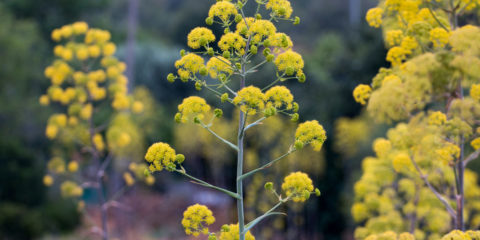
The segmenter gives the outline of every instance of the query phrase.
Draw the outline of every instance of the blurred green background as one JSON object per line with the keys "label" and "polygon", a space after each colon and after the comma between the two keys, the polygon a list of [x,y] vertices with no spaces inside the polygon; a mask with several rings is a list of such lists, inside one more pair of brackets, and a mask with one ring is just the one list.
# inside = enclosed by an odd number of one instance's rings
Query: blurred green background
{"label": "blurred green background", "polygon": [[[212,142],[199,140],[198,144],[211,150],[199,150],[184,142],[181,137],[198,130],[191,128],[187,130],[173,124],[176,107],[186,95],[198,94],[191,85],[179,83],[169,84],[165,76],[174,70],[174,62],[179,56],[179,50],[186,47],[186,36],[193,27],[202,26],[212,0],[1,0],[0,6],[0,239],[56,239],[61,236],[72,239],[84,239],[76,237],[84,222],[75,205],[42,185],[45,166],[50,154],[51,144],[43,134],[47,119],[53,111],[38,105],[38,98],[50,84],[43,74],[44,69],[53,59],[52,49],[54,44],[50,39],[50,32],[55,28],[77,21],[86,21],[92,27],[108,29],[119,48],[117,56],[128,64],[129,85],[147,87],[157,102],[158,108],[154,131],[148,134],[147,143],[157,141],[174,142],[180,152],[186,152],[187,158],[199,161],[186,166],[192,168],[197,176],[233,187],[233,180],[219,176],[231,170],[228,162],[219,167],[214,166]],[[370,0],[292,0],[294,14],[301,17],[301,24],[296,27],[282,22],[278,28],[292,37],[295,50],[303,55],[306,65],[307,83],[288,83],[300,106],[301,120],[317,119],[327,130],[328,139],[321,156],[305,156],[301,161],[321,161],[314,182],[322,192],[322,197],[311,200],[299,213],[292,213],[277,234],[262,238],[261,230],[255,230],[258,239],[352,239],[353,224],[350,215],[353,182],[359,177],[360,160],[371,152],[370,143],[372,138],[383,134],[385,127],[371,124],[361,111],[361,106],[354,102],[351,92],[357,84],[368,82],[385,63],[385,52],[380,31],[368,27],[364,22],[364,13],[377,2]],[[155,211],[150,211],[152,223],[145,223],[145,232],[157,239],[186,239],[178,222],[184,209],[161,205],[177,195],[188,195],[182,199],[195,199],[184,192],[185,181],[170,174],[160,173],[155,187],[145,193],[131,192],[127,194],[144,198],[134,202],[158,201]],[[162,222],[162,208],[177,216],[168,224]],[[266,70],[258,73],[253,81],[268,78],[273,72]],[[148,239],[123,235],[117,239]],[[132,215],[119,213],[117,217],[128,217]],[[127,51],[129,45],[134,51]]]}

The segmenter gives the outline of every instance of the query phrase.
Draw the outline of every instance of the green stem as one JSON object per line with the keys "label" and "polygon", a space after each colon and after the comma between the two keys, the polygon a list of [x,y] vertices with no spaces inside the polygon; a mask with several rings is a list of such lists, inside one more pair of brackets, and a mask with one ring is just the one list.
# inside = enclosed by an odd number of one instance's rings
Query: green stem
{"label": "green stem", "polygon": [[234,198],[239,199],[240,197],[239,195],[235,193],[228,190],[224,189],[220,187],[215,186],[204,181],[194,177],[186,173],[184,169],[180,170],[178,169],[173,170],[195,181],[195,183],[196,183],[203,186],[217,190],[226,194]]}
{"label": "green stem", "polygon": [[291,150],[279,157],[260,167],[244,174],[237,178],[239,179],[236,180],[242,180],[254,174],[267,168],[271,166],[276,162],[282,159],[287,156],[296,151],[297,150],[293,149]]}
{"label": "green stem", "polygon": [[250,124],[245,127],[244,131],[248,130],[248,129],[257,125],[261,124],[262,121],[266,119],[266,117],[263,117]]}

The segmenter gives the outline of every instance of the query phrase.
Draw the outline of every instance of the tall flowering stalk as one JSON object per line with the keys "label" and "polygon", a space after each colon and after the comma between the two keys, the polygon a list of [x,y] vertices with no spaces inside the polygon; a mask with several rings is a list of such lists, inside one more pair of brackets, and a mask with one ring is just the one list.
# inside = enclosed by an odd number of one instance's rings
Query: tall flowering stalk
{"label": "tall flowering stalk", "polygon": [[[320,195],[320,191],[314,188],[312,181],[305,173],[296,172],[286,176],[281,187],[283,192],[278,193],[271,182],[265,184],[266,190],[278,197],[278,203],[262,215],[247,224],[244,218],[244,179],[269,167],[278,161],[309,144],[318,152],[327,138],[322,126],[315,120],[302,123],[298,127],[290,148],[284,154],[262,166],[248,172],[244,172],[244,140],[247,133],[262,125],[266,119],[277,114],[287,115],[294,121],[298,120],[298,104],[294,102],[293,96],[288,88],[275,84],[294,79],[304,83],[306,77],[303,72],[304,62],[300,54],[293,50],[293,44],[289,36],[284,33],[278,32],[273,22],[282,21],[289,21],[295,24],[301,22],[298,17],[292,18],[292,10],[289,0],[259,0],[251,4],[256,4],[256,10],[253,17],[246,17],[244,9],[249,0],[233,1],[218,1],[211,6],[206,21],[206,25],[219,24],[225,31],[217,43],[218,48],[213,48],[216,37],[211,30],[205,27],[197,27],[188,34],[187,43],[193,52],[181,51],[181,59],[175,62],[177,73],[168,75],[167,80],[173,83],[177,78],[184,82],[192,82],[197,90],[206,89],[214,94],[223,103],[229,103],[239,109],[239,118],[236,141],[227,140],[211,129],[216,119],[222,117],[223,112],[220,108],[213,109],[203,98],[195,96],[186,98],[178,107],[178,112],[175,116],[175,121],[179,123],[193,122],[211,133],[228,147],[237,152],[236,187],[234,191],[215,186],[190,175],[181,165],[185,158],[182,154],[177,154],[175,150],[165,143],[155,143],[148,150],[145,158],[150,165],[148,172],[160,171],[164,169],[182,174],[200,185],[220,191],[236,199],[238,223],[224,225],[219,235],[209,231],[208,226],[214,222],[213,214],[205,206],[199,205],[190,206],[185,212],[183,222],[186,234],[195,236],[206,234],[211,239],[255,239],[249,230],[267,217],[281,213],[274,211],[280,206],[288,201],[305,202],[312,193]],[[248,76],[258,71],[263,65],[273,62],[276,68],[276,77],[265,83],[263,88],[252,85]],[[260,13],[263,8],[270,13],[267,21]],[[263,60],[256,62],[256,55],[263,55]]]}
{"label": "tall flowering stalk", "polygon": [[126,188],[132,186],[137,179],[145,182],[150,185],[155,182],[152,176],[145,177],[143,172],[147,164],[137,163],[124,164],[123,178],[125,183],[123,188],[109,197],[105,180],[107,170],[112,164],[112,160],[122,158],[134,159],[131,154],[140,147],[141,133],[132,119],[131,113],[139,114],[145,109],[142,101],[135,100],[127,91],[127,79],[123,73],[126,69],[126,65],[113,56],[116,50],[115,44],[110,41],[110,33],[104,30],[91,28],[84,22],[77,22],[54,30],[51,38],[59,44],[53,49],[56,58],[52,64],[45,69],[45,76],[51,80],[51,86],[47,89],[47,93],[38,99],[42,105],[59,104],[62,112],[54,114],[49,118],[45,133],[48,138],[55,142],[53,153],[54,157],[47,163],[48,173],[43,179],[45,185],[50,186],[59,181],[62,196],[75,198],[81,211],[86,204],[81,199],[86,188],[91,188],[97,191],[99,212],[101,217],[101,226],[93,228],[104,240],[109,239],[108,222],[108,216],[107,212],[110,207],[121,206],[117,199]]}
{"label": "tall flowering stalk", "polygon": [[[479,99],[480,31],[477,20],[480,1],[474,0],[379,0],[379,6],[367,11],[366,20],[373,27],[382,27],[388,52],[386,58],[392,67],[381,69],[370,85],[361,84],[352,92],[356,101],[367,106],[367,110],[375,120],[383,122],[401,122],[387,132],[387,137],[376,140],[373,145],[376,156],[364,159],[364,174],[355,186],[356,202],[352,208],[353,218],[364,225],[356,230],[356,239],[396,239],[395,233],[410,232],[407,239],[479,239],[478,232],[463,232],[466,228],[477,229],[480,225],[479,207],[480,195],[477,174],[466,168],[469,163],[478,158],[480,151]],[[453,229],[459,230],[442,237],[445,233]]]}

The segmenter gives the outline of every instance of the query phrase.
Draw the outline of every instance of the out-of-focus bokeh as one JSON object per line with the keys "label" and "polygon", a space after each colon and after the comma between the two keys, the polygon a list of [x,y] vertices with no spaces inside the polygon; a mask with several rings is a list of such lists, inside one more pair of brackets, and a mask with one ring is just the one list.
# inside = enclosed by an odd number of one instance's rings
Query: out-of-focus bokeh
{"label": "out-of-focus bokeh", "polygon": [[[229,189],[234,189],[234,153],[228,149],[219,147],[218,140],[210,136],[204,129],[189,124],[175,125],[173,119],[177,106],[185,96],[199,95],[212,100],[212,95],[196,91],[193,85],[177,82],[172,84],[166,81],[166,75],[174,70],[174,63],[181,49],[186,48],[186,36],[193,27],[205,25],[205,20],[211,0],[1,0],[0,8],[0,239],[99,239],[94,226],[99,223],[98,211],[93,206],[96,200],[93,193],[85,193],[86,214],[80,214],[77,203],[61,197],[58,189],[44,187],[42,180],[55,147],[44,135],[48,116],[55,112],[55,107],[42,107],[38,101],[49,85],[49,81],[44,75],[44,70],[53,60],[52,50],[55,44],[50,38],[51,30],[78,21],[86,21],[90,26],[110,31],[118,49],[116,57],[127,63],[128,86],[145,105],[144,113],[137,122],[142,130],[142,139],[136,146],[136,154],[126,157],[135,162],[143,162],[143,154],[151,143],[158,141],[169,142],[188,159],[184,165],[192,175]],[[262,174],[256,175],[246,182],[246,217],[248,221],[269,208],[274,201],[263,189],[263,182],[270,181],[280,184],[281,177],[294,170],[301,170],[308,173],[322,193],[321,197],[311,199],[303,208],[292,204],[283,209],[289,216],[272,218],[256,227],[253,232],[258,239],[353,239],[354,224],[349,211],[353,202],[353,184],[360,175],[360,160],[371,153],[371,140],[385,133],[385,126],[375,125],[353,100],[352,91],[357,84],[369,82],[379,68],[385,65],[385,51],[380,30],[369,28],[364,20],[365,11],[377,1],[367,0],[291,0],[295,15],[301,17],[301,24],[295,28],[289,23],[280,23],[278,29],[290,35],[295,44],[294,49],[304,56],[307,83],[287,82],[300,106],[301,120],[317,119],[326,128],[328,139],[321,153],[306,151],[294,154]],[[235,220],[235,201],[220,194],[191,183],[177,175],[161,172],[155,174],[155,184],[150,187],[141,185],[128,189],[118,200],[120,206],[108,211],[111,239],[187,239],[180,224],[183,212],[187,206],[196,202],[209,206],[217,217],[217,222],[212,228],[219,229],[222,223],[229,223]],[[288,148],[295,129],[288,119],[277,117],[269,120],[253,134],[247,136],[246,169],[250,169],[284,153]],[[237,122],[236,114],[226,112],[225,117],[215,125],[214,130],[231,139],[235,134],[231,126]],[[271,67],[264,67],[249,80],[262,85],[261,80],[272,78],[274,72]],[[107,180],[111,186],[122,180],[118,173]]]}

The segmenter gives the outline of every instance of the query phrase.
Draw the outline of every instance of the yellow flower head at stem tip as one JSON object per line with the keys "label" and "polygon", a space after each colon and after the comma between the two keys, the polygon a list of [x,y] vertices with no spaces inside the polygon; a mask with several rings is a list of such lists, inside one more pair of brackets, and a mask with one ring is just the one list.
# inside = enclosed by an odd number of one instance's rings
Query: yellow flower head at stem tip
{"label": "yellow flower head at stem tip", "polygon": [[220,1],[211,6],[211,7],[208,14],[209,18],[217,17],[221,19],[225,23],[228,19],[229,21],[230,16],[234,16],[238,13],[237,9],[233,3],[226,1]]}
{"label": "yellow flower head at stem tip", "polygon": [[[239,228],[238,224],[229,224],[231,225],[226,225],[225,229],[227,230],[223,231],[222,231],[219,237],[219,240],[238,240],[239,238]],[[255,237],[248,231],[245,235],[245,240],[255,240]]]}
{"label": "yellow flower head at stem tip", "polygon": [[198,120],[202,120],[204,118],[205,114],[209,112],[211,108],[206,102],[203,98],[196,96],[190,96],[192,97],[185,98],[182,103],[178,107],[178,112],[175,117],[175,120],[180,123],[185,123],[189,121],[193,121],[194,122]]}
{"label": "yellow flower head at stem tip", "polygon": [[288,76],[291,76],[300,71],[303,70],[304,64],[304,62],[301,55],[291,50],[289,50],[277,56],[275,60],[275,64],[279,72],[284,73]]}
{"label": "yellow flower head at stem tip", "polygon": [[257,110],[263,110],[265,106],[265,96],[259,88],[253,86],[249,86],[244,88],[239,91],[237,96],[233,99],[233,103],[238,106],[240,106],[241,111],[245,112],[248,115],[255,115],[257,112]]}
{"label": "yellow flower head at stem tip", "polygon": [[207,63],[206,67],[211,77],[215,79],[221,74],[229,75],[233,73],[233,70],[231,66],[231,62],[228,60],[220,56],[216,57],[212,57]]}
{"label": "yellow flower head at stem tip", "polygon": [[205,46],[209,43],[215,41],[215,36],[211,30],[207,28],[203,27],[197,27],[192,30],[188,35],[187,40],[188,38],[188,46],[193,49],[198,49],[203,46]]}
{"label": "yellow flower head at stem tip", "polygon": [[292,109],[293,105],[293,96],[288,88],[284,86],[276,86],[269,89],[269,90],[265,92],[265,98],[267,103],[266,106],[267,108],[272,107],[276,107],[274,108],[279,109],[283,106],[285,107],[284,108],[288,110]]}
{"label": "yellow flower head at stem tip", "polygon": [[266,9],[271,9],[273,14],[274,15],[279,17],[288,18],[286,19],[290,18],[291,14],[292,14],[293,10],[289,1],[287,0],[269,0],[266,5],[265,4]]}
{"label": "yellow flower head at stem tip", "polygon": [[382,23],[382,19],[383,9],[379,8],[371,8],[373,9],[369,9],[366,15],[366,20],[370,26],[377,28],[379,28],[380,27]]}
{"label": "yellow flower head at stem tip", "polygon": [[296,144],[295,142],[296,147],[298,145],[304,146],[310,144],[312,145],[314,151],[320,151],[326,139],[326,133],[322,125],[319,124],[317,120],[307,121],[298,125],[295,135]]}
{"label": "yellow flower head at stem tip", "polygon": [[372,90],[370,86],[369,85],[361,84],[355,88],[353,92],[353,96],[356,102],[361,103],[359,104],[365,105],[370,97]]}
{"label": "yellow flower head at stem tip", "polygon": [[282,184],[282,189],[285,193],[287,197],[291,197],[294,202],[303,202],[307,200],[312,192],[314,191],[314,187],[312,181],[308,176],[308,175],[302,172],[294,172],[285,177],[284,181]]}
{"label": "yellow flower head at stem tip", "polygon": [[209,232],[208,225],[214,224],[215,220],[211,210],[209,210],[206,206],[198,204],[194,205],[190,206],[184,211],[183,215],[182,224],[185,230],[185,233],[188,235],[199,236],[197,235],[203,234],[207,235]]}
{"label": "yellow flower head at stem tip", "polygon": [[189,53],[180,59],[175,62],[175,66],[178,70],[178,74],[180,78],[181,79],[185,81],[192,77],[197,73],[198,73],[201,68],[204,67],[204,59],[201,57],[193,53]]}
{"label": "yellow flower head at stem tip", "polygon": [[145,156],[146,162],[150,163],[149,168],[150,172],[160,171],[164,169],[171,170],[175,168],[175,164],[181,164],[184,160],[184,156],[181,154],[176,154],[174,149],[165,143],[159,142],[155,143],[149,147]]}

